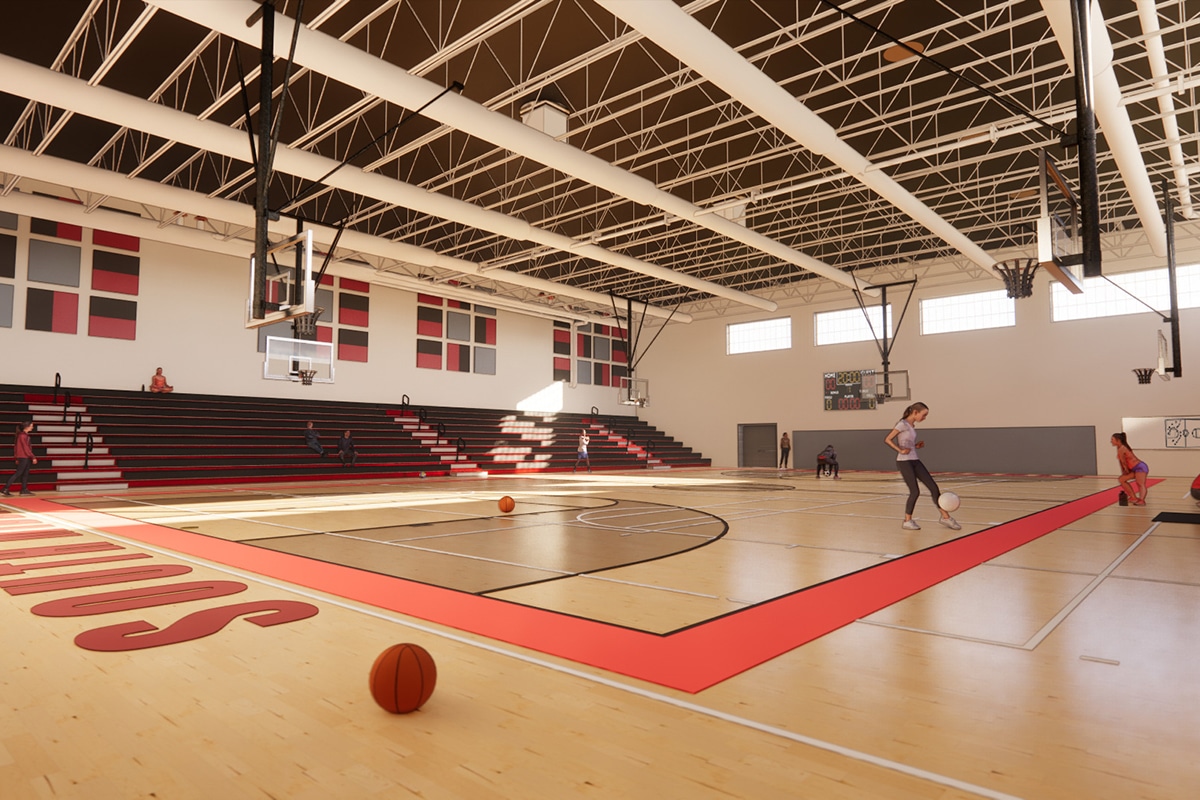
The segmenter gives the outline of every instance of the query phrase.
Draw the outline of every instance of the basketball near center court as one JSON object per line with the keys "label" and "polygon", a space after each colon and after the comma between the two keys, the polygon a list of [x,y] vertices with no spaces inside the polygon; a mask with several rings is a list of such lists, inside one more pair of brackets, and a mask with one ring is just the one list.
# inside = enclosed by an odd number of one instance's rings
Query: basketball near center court
{"label": "basketball near center court", "polygon": [[502,512],[507,513],[511,512],[515,507],[515,500],[510,496],[503,496],[499,501],[499,508]]}
{"label": "basketball near center court", "polygon": [[417,710],[427,702],[435,688],[437,676],[436,665],[431,656],[423,647],[409,642],[390,646],[378,656],[370,671],[370,688],[372,696],[380,706],[391,713],[404,714]]}

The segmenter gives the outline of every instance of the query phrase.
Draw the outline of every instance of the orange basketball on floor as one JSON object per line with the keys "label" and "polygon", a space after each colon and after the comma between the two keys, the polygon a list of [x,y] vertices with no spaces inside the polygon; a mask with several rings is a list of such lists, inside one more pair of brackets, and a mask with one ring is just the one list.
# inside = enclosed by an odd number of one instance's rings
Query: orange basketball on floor
{"label": "orange basketball on floor", "polygon": [[503,496],[499,501],[499,507],[502,512],[507,513],[511,512],[515,507],[515,502],[513,498],[509,496]]}
{"label": "orange basketball on floor", "polygon": [[370,671],[370,688],[372,696],[381,707],[392,713],[404,714],[417,710],[431,697],[436,684],[436,666],[430,654],[419,645],[406,643],[390,646],[378,656]]}

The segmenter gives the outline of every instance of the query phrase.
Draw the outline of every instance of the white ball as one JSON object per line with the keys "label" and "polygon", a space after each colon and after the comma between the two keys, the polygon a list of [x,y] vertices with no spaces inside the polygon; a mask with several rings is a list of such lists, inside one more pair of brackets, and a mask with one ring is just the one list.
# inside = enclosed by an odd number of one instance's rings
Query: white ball
{"label": "white ball", "polygon": [[952,513],[960,507],[961,503],[959,496],[952,492],[942,492],[937,503],[942,510]]}

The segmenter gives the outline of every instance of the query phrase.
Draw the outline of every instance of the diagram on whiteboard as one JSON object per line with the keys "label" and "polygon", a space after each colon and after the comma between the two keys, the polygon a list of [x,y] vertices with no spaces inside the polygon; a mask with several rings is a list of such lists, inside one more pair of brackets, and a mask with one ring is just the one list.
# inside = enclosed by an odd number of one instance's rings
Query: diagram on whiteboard
{"label": "diagram on whiteboard", "polygon": [[1200,447],[1200,418],[1163,418],[1166,448],[1176,448]]}

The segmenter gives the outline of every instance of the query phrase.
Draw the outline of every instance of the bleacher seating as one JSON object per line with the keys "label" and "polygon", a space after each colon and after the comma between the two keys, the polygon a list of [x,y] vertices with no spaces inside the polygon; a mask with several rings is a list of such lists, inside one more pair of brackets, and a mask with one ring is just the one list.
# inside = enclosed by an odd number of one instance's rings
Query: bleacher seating
{"label": "bleacher seating", "polygon": [[[40,460],[32,471],[31,490],[97,490],[147,486],[378,477],[410,477],[461,474],[569,471],[575,466],[577,439],[582,427],[589,431],[591,468],[596,471],[711,465],[708,460],[633,416],[543,415],[501,410],[376,404],[186,394],[155,395],[144,392],[80,389],[52,390],[41,387],[0,386],[0,454],[4,454],[18,421],[34,418],[33,443]],[[343,468],[335,452],[339,434],[351,429],[359,456],[356,467]],[[329,456],[323,459],[304,446],[303,430],[307,420],[314,421]]]}

